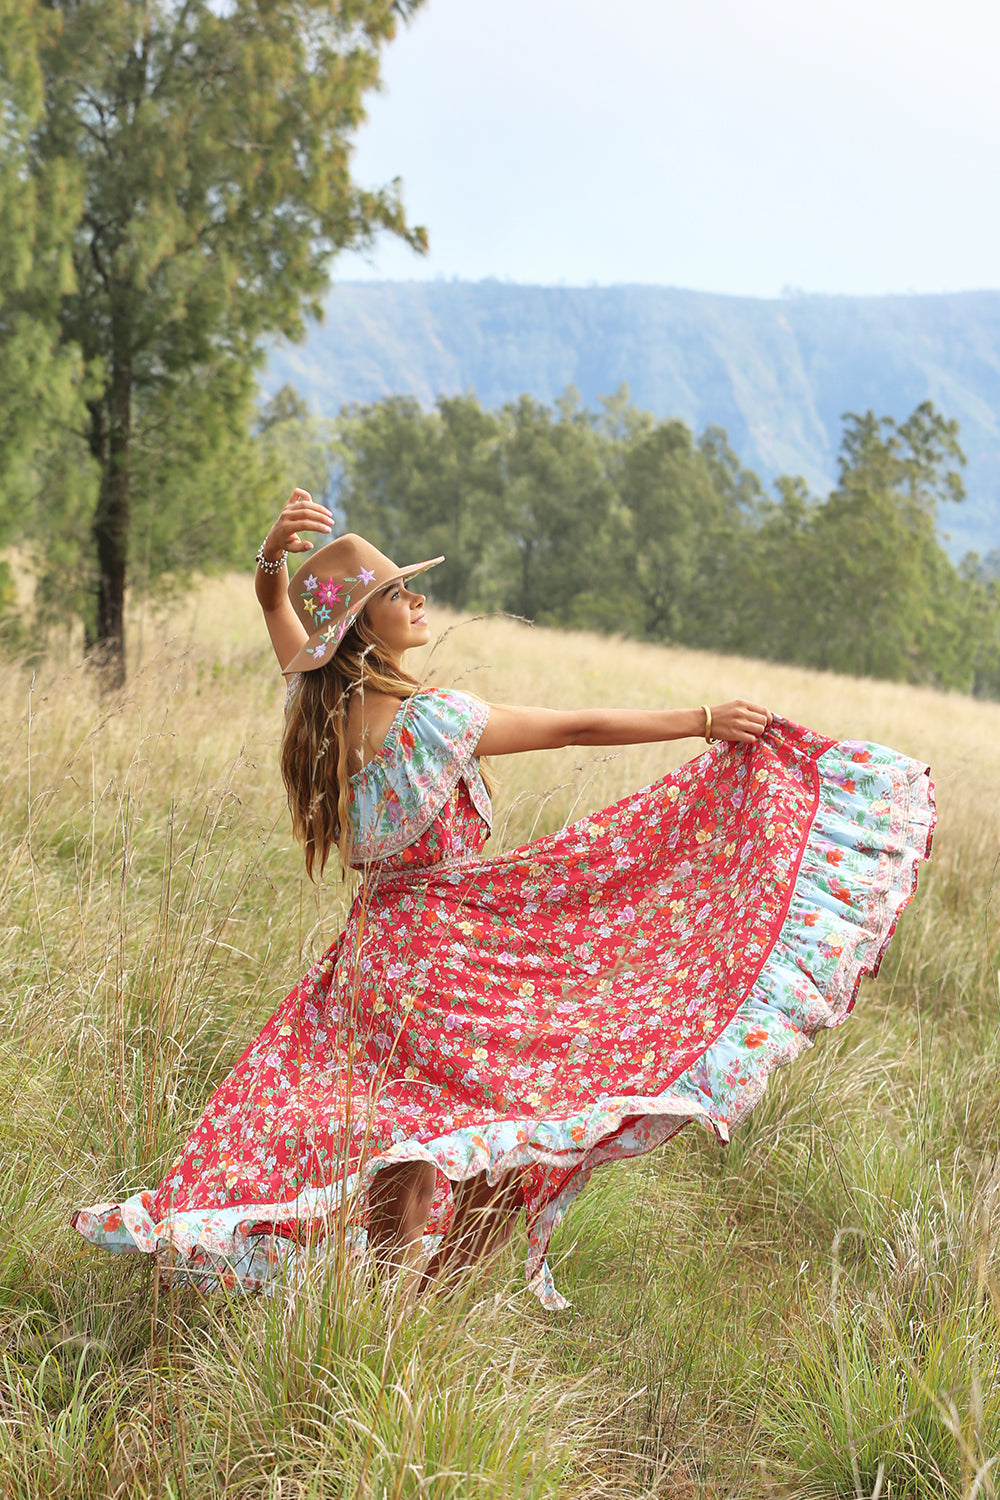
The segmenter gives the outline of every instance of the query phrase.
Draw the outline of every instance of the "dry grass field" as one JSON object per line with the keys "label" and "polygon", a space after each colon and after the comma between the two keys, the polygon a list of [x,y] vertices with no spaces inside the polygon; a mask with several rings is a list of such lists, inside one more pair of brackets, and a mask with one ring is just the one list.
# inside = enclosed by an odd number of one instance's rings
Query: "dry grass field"
{"label": "dry grass field", "polygon": [[[940,806],[935,853],[878,982],[865,987],[851,1021],[774,1079],[762,1104],[726,1151],[693,1130],[639,1163],[597,1177],[558,1233],[552,1256],[572,1310],[550,1317],[525,1293],[517,1252],[455,1302],[431,1301],[412,1319],[333,1270],[289,1295],[267,1300],[159,1291],[146,1261],[95,1252],[68,1228],[69,1209],[157,1181],[220,1076],[341,922],[348,891],[335,877],[312,889],[292,844],[276,764],[283,694],[246,577],[207,582],[160,612],[148,607],[131,619],[132,677],[120,701],[99,700],[72,635],[54,635],[36,665],[6,665],[0,690],[0,949],[6,1005],[0,1040],[0,1326],[0,1495],[383,1500],[601,1500],[916,1497],[992,1500],[1000,1493],[1000,896],[990,903],[1000,850],[1000,704],[493,620],[434,619],[442,634],[420,670],[498,701],[682,706],[744,694],[826,732],[885,741],[933,763]],[[615,753],[567,752],[499,763],[500,841],[518,843],[654,778],[698,749],[690,743]]]}

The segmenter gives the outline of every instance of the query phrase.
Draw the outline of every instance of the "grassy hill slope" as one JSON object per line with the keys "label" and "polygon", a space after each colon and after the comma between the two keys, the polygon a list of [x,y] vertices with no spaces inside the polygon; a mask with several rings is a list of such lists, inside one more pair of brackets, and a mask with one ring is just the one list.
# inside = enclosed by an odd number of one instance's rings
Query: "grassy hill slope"
{"label": "grassy hill slope", "polygon": [[[132,617],[133,678],[120,702],[100,704],[72,639],[59,638],[36,671],[8,668],[0,685],[3,817],[0,823],[0,927],[7,1012],[0,1040],[0,1159],[3,1163],[0,1301],[5,1364],[0,1406],[0,1494],[37,1496],[336,1497],[725,1500],[874,1494],[917,1497],[995,1497],[1000,1434],[1000,1050],[996,1025],[998,944],[989,898],[1000,840],[1000,704],[491,620],[433,619],[447,633],[425,663],[435,676],[500,701],[684,705],[746,693],[824,731],[883,739],[934,763],[941,816],[934,858],[878,983],[867,985],[850,1022],[773,1080],[763,1102],[726,1151],[691,1129],[658,1154],[597,1177],[559,1230],[552,1258],[573,1310],[550,1318],[525,1294],[517,1252],[455,1302],[434,1301],[410,1320],[333,1267],[295,1295],[269,1302],[157,1290],[147,1263],[96,1253],[68,1229],[69,1208],[156,1181],[237,1053],[339,927],[348,894],[335,878],[311,890],[290,841],[276,761],[282,690],[245,576],[203,585],[166,613]],[[572,752],[500,761],[500,841],[512,844],[654,777],[699,749],[692,743],[611,753]]]}

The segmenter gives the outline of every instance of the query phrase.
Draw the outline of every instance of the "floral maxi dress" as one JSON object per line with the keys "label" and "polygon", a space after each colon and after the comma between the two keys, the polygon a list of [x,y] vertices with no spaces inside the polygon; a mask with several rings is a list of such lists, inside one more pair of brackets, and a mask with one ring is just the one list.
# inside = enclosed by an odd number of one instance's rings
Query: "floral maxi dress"
{"label": "floral maxi dress", "polygon": [[421,690],[401,705],[379,754],[351,781],[352,816],[362,878],[343,933],[301,979],[213,1095],[177,1162],[157,1189],[75,1213],[75,1228],[106,1249],[168,1253],[175,1271],[255,1288],[286,1278],[303,1245],[321,1243],[340,1213],[362,1227],[371,1176],[391,1163],[425,1160],[438,1172],[426,1233],[442,1234],[452,1211],[452,1184],[479,1174],[519,1173],[528,1218],[528,1281],[547,1307],[563,1306],[544,1261],[552,1231],[595,1167],[649,1151],[695,1119],[724,1142],[761,1096],[771,1069],[792,1059],[819,1029],[840,1024],[852,1009],[862,976],[875,973],[931,843],[934,791],[925,766],[876,744],[835,741],[780,719],[752,747],[720,743],[658,782],[545,838],[492,858],[480,858],[492,811],[475,755],[489,706],[460,691]]}

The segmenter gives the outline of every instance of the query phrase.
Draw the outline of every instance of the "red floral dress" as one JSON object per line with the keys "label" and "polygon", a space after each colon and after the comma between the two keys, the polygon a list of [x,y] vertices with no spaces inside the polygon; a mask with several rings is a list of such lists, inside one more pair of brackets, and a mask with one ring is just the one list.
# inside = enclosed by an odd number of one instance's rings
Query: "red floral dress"
{"label": "red floral dress", "polygon": [[73,1223],[90,1240],[109,1249],[171,1252],[175,1268],[256,1288],[296,1273],[303,1245],[314,1249],[345,1214],[361,1236],[371,1175],[392,1163],[417,1160],[433,1163],[439,1178],[426,1233],[443,1233],[452,1209],[452,1184],[481,1172],[521,1174],[529,1234],[527,1276],[545,1306],[563,1306],[543,1260],[553,1229],[596,1166],[649,1151],[694,1119],[724,1141],[762,1094],[770,1070],[795,1056],[817,1030],[845,1020],[864,974],[874,974],[932,840],[934,792],[925,766],[881,746],[832,740],[779,719],[753,747],[718,744],[660,781],[533,844],[483,860],[491,809],[475,754],[490,708],[462,692],[420,691],[401,706],[379,755],[352,782],[352,810],[361,883],[344,930],[292,991],[214,1094],[175,1166],[156,1189],[76,1213]]}

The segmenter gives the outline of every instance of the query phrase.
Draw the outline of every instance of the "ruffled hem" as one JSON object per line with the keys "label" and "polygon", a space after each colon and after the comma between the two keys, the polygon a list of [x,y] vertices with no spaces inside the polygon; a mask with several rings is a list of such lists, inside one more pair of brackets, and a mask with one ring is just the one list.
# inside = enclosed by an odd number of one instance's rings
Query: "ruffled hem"
{"label": "ruffled hem", "polygon": [[760,1100],[772,1070],[793,1060],[818,1031],[841,1024],[851,1012],[863,978],[876,974],[901,913],[915,892],[919,863],[929,855],[935,820],[933,788],[926,766],[875,744],[838,741],[817,759],[818,800],[780,931],[745,1001],[707,1051],[660,1095],[605,1098],[566,1118],[509,1120],[460,1129],[425,1143],[403,1138],[344,1182],[305,1190],[291,1201],[181,1211],[158,1223],[151,1218],[152,1190],[78,1212],[71,1222],[88,1240],[112,1251],[170,1253],[175,1274],[192,1276],[205,1288],[218,1281],[249,1291],[273,1288],[303,1273],[303,1245],[322,1242],[324,1229],[357,1197],[364,1195],[375,1171],[406,1161],[429,1161],[449,1184],[485,1173],[491,1183],[510,1172],[542,1166],[553,1173],[553,1190],[529,1226],[527,1281],[545,1307],[555,1310],[567,1305],[554,1286],[544,1258],[551,1235],[597,1166],[646,1153],[696,1119],[724,1142]]}

